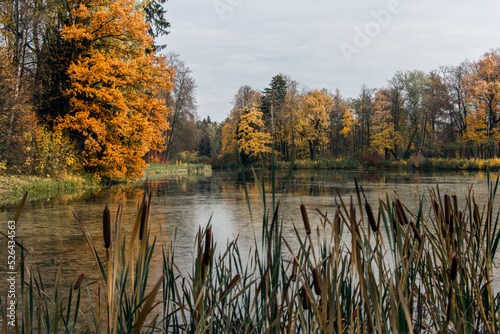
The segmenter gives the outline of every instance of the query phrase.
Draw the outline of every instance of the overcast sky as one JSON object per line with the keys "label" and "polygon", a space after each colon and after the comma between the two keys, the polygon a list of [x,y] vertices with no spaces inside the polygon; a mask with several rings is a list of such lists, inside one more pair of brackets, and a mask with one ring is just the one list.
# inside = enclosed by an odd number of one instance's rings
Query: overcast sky
{"label": "overcast sky", "polygon": [[166,51],[175,51],[192,71],[198,86],[197,90],[198,112],[201,118],[209,116],[214,120],[221,121],[229,114],[233,97],[241,85],[249,85],[258,90],[268,87],[273,76],[280,73],[286,74],[299,83],[310,89],[326,88],[332,91],[338,88],[344,97],[357,97],[364,83],[370,88],[380,88],[399,70],[422,70],[428,72],[442,65],[456,65],[467,59],[476,60],[487,51],[500,47],[500,0],[313,0],[306,1],[288,0],[167,0],[168,20],[171,24],[170,34],[161,41],[168,45]]}

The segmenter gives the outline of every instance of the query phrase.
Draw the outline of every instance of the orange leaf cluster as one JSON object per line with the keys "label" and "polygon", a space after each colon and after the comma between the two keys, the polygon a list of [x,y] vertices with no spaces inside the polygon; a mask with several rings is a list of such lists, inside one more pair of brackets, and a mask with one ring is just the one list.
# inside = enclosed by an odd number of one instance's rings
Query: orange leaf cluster
{"label": "orange leaf cluster", "polygon": [[163,100],[157,98],[159,90],[168,91],[172,90],[175,77],[174,69],[168,67],[164,58],[145,52],[152,47],[153,40],[148,34],[148,24],[144,22],[143,12],[135,10],[133,1],[127,0],[109,1],[97,0],[84,3],[74,3],[72,12],[73,24],[63,27],[62,32],[64,38],[72,42],[80,52],[68,69],[71,85],[64,93],[70,98],[71,111],[58,119],[58,129],[70,131],[81,142],[83,164],[87,170],[96,173],[102,177],[116,178],[141,176],[146,164],[142,158],[149,150],[163,150],[163,141],[162,134],[168,129],[167,108]]}

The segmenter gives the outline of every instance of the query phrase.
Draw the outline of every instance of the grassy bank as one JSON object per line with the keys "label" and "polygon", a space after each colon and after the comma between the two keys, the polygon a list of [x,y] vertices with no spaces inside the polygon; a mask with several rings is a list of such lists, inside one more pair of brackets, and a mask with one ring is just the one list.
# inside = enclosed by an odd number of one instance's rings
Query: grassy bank
{"label": "grassy bank", "polygon": [[[81,255],[93,257],[101,276],[97,281],[87,281],[85,275],[78,276],[70,287],[58,285],[51,291],[44,287],[42,278],[25,262],[19,266],[19,275],[25,284],[18,297],[18,325],[29,331],[76,333],[84,332],[149,333],[355,333],[497,333],[500,326],[500,294],[492,287],[494,259],[500,240],[499,213],[494,209],[498,183],[488,180],[489,196],[486,203],[477,203],[472,188],[466,195],[465,204],[459,207],[456,195],[441,192],[439,188],[431,189],[414,211],[407,209],[406,201],[389,194],[375,203],[367,203],[361,185],[356,184],[356,191],[349,197],[336,197],[332,213],[320,213],[320,221],[310,221],[308,212],[316,208],[300,207],[301,215],[294,220],[298,225],[280,218],[286,207],[278,200],[275,206],[262,197],[264,212],[261,237],[255,239],[254,249],[250,253],[240,254],[237,239],[218,249],[209,224],[198,232],[193,249],[194,260],[191,273],[179,272],[175,264],[175,249],[169,245],[158,245],[148,231],[149,222],[150,198],[144,197],[135,216],[133,232],[127,236],[120,233],[122,207],[118,207],[117,212],[103,211],[103,237],[105,248],[98,247],[88,236],[84,223],[75,215],[75,229],[79,228],[91,251]],[[0,314],[4,327],[9,319],[6,311],[7,301],[4,294],[0,294]],[[293,226],[295,233],[293,240],[284,240],[282,230]],[[150,274],[160,266],[163,275],[151,283]],[[151,263],[154,252],[161,252],[161,263]]]}
{"label": "grassy bank", "polygon": [[[500,170],[500,159],[454,159],[432,158],[413,157],[407,160],[382,160],[369,158],[361,159],[348,158],[312,160],[300,160],[294,161],[293,168],[300,170],[380,170],[400,170],[441,171],[457,171],[461,170],[474,171],[496,171]],[[277,162],[275,165],[277,169],[285,170],[291,167],[289,162]],[[270,164],[264,164],[266,169],[270,169]],[[255,166],[260,166],[260,163],[256,163]]]}
{"label": "grassy bank", "polygon": [[[54,178],[24,175],[0,175],[0,198],[21,198],[27,190],[30,194],[30,199],[61,194],[65,194],[100,187],[99,182],[89,177],[81,176],[69,176],[62,178]],[[173,165],[151,164],[144,172],[144,177],[150,178],[167,176],[172,177],[194,174],[208,175],[212,173],[211,165],[197,164]],[[120,183],[123,180],[112,180]],[[128,183],[128,180],[123,181]]]}
{"label": "grassy bank", "polygon": [[79,176],[69,176],[65,178],[56,179],[52,178],[32,176],[14,175],[4,175],[0,177],[0,197],[21,198],[27,190],[30,194],[30,198],[36,198],[42,196],[49,196],[53,194],[63,194],[97,187],[100,185],[94,180]]}
{"label": "grassy bank", "polygon": [[144,172],[144,177],[148,177],[167,176],[172,177],[185,175],[192,174],[212,174],[212,169],[210,165],[200,164],[180,164],[176,165],[156,164],[150,164]]}

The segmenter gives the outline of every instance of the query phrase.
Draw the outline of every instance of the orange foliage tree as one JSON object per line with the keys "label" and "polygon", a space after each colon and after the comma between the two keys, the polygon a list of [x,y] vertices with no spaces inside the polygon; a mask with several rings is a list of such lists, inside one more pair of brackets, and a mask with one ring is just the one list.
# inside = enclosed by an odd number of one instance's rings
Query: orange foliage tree
{"label": "orange foliage tree", "polygon": [[475,72],[470,77],[470,90],[477,106],[477,114],[483,114],[481,118],[486,121],[488,136],[493,136],[496,140],[500,140],[500,136],[498,133],[498,125],[500,121],[499,113],[500,111],[500,51],[488,52],[475,65]]}
{"label": "orange foliage tree", "polygon": [[167,66],[165,59],[147,51],[152,50],[153,40],[148,34],[148,26],[141,11],[135,9],[133,0],[100,0],[82,1],[70,2],[72,8],[70,17],[71,23],[62,28],[62,37],[71,43],[76,54],[68,70],[70,81],[69,87],[64,93],[70,100],[70,112],[57,118],[58,129],[69,131],[73,137],[77,139],[84,168],[98,177],[115,178],[129,178],[141,176],[146,164],[142,158],[149,150],[160,150],[164,147],[162,135],[168,128],[166,104],[157,95],[159,90],[168,91],[172,89],[175,76],[174,70]]}

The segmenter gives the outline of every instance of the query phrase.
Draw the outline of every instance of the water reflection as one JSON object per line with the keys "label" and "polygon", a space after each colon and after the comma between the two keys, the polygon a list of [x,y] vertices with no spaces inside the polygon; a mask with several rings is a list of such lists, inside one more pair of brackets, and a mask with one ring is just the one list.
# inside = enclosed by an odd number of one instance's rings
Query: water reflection
{"label": "water reflection", "polygon": [[[85,272],[88,278],[97,278],[92,256],[68,208],[73,208],[82,221],[101,254],[103,254],[101,227],[102,211],[107,203],[114,217],[120,202],[124,204],[122,219],[122,229],[126,235],[130,232],[137,207],[144,193],[152,193],[152,205],[150,214],[151,234],[160,242],[175,242],[177,264],[184,271],[190,271],[194,240],[199,227],[211,222],[219,250],[238,235],[243,255],[254,245],[254,234],[259,238],[264,211],[260,194],[263,182],[267,205],[272,202],[269,172],[257,172],[258,183],[250,172],[246,175],[249,200],[246,199],[241,175],[237,173],[219,173],[206,177],[186,177],[149,180],[139,184],[113,187],[80,196],[64,196],[48,199],[38,199],[27,203],[18,225],[17,235],[32,254],[32,260],[45,277],[54,277],[58,265],[62,260],[67,280]],[[291,181],[287,182],[287,171],[276,174],[276,189],[278,194],[286,192],[283,215],[285,239],[295,240],[293,223],[300,224],[300,203],[304,203],[309,210],[311,222],[315,225],[320,221],[315,207],[326,213],[332,213],[336,198],[339,194],[346,202],[355,191],[354,177],[364,189],[367,198],[376,208],[379,198],[385,199],[387,193],[392,199],[397,193],[409,208],[414,208],[416,197],[427,196],[428,188],[434,187],[438,180],[442,190],[457,194],[464,206],[464,194],[470,185],[474,185],[476,200],[480,203],[486,203],[487,194],[486,173],[412,173],[408,172],[386,173],[351,171],[294,171]],[[6,222],[14,215],[16,204],[2,204],[0,208],[0,221]],[[5,273],[4,263],[0,263],[0,269]],[[161,261],[158,250],[156,261]],[[159,272],[152,276],[160,276]]]}

